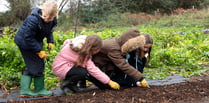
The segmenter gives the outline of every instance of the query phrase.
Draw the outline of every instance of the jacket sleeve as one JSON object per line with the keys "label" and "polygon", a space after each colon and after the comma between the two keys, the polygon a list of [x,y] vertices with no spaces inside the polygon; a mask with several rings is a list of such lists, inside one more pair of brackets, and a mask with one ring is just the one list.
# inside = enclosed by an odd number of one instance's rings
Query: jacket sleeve
{"label": "jacket sleeve", "polygon": [[40,51],[41,51],[42,47],[41,46],[38,42],[35,37],[38,30],[38,24],[39,26],[38,22],[38,18],[34,16],[29,16],[26,20],[24,24],[24,27],[26,28],[23,28],[25,31],[23,35],[25,42],[29,48],[35,52],[36,53]]}
{"label": "jacket sleeve", "polygon": [[53,27],[57,26],[57,21],[56,16],[53,21],[51,30],[49,34],[47,36],[47,43],[54,43],[53,31]]}
{"label": "jacket sleeve", "polygon": [[53,31],[50,31],[50,34],[47,35],[47,43],[54,43]]}
{"label": "jacket sleeve", "polygon": [[108,84],[110,82],[110,78],[96,66],[95,65],[92,60],[88,60],[87,65],[87,70],[91,76],[95,77],[95,78],[105,84]]}
{"label": "jacket sleeve", "polygon": [[132,77],[136,80],[138,80],[142,77],[142,73],[141,73],[138,71],[128,63],[127,63],[125,59],[121,54],[121,52],[116,50],[112,50],[112,51],[107,54],[107,55],[116,66],[126,74]]}

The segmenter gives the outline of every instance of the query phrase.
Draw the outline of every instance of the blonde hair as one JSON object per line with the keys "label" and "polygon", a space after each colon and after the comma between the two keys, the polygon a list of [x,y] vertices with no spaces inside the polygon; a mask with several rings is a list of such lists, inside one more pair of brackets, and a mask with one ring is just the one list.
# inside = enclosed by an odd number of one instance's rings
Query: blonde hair
{"label": "blonde hair", "polygon": [[47,2],[43,3],[42,8],[42,13],[45,14],[50,15],[48,16],[53,16],[58,17],[58,6],[56,2],[54,1],[45,1]]}

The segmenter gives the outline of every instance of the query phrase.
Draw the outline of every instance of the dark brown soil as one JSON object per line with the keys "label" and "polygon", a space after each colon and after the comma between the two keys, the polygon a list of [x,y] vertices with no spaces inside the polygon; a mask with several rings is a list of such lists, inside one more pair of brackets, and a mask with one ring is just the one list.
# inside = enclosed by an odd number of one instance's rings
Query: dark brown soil
{"label": "dark brown soil", "polygon": [[160,86],[151,86],[151,88],[147,88],[137,87],[119,90],[93,90],[91,91],[74,94],[70,96],[55,97],[51,97],[46,99],[17,101],[8,101],[8,103],[208,103],[209,101],[209,76],[193,76],[189,81],[182,83]]}

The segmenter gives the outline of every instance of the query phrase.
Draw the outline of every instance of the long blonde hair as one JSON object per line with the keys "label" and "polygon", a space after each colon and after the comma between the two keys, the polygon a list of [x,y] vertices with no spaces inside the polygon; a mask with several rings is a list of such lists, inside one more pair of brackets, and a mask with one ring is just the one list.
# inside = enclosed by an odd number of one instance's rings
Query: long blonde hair
{"label": "long blonde hair", "polygon": [[76,66],[81,66],[82,64],[86,64],[86,62],[90,59],[93,54],[93,52],[101,49],[102,45],[102,41],[101,37],[100,37],[97,35],[88,35],[86,38],[85,42],[82,48],[77,52],[79,55],[79,56],[75,63]]}

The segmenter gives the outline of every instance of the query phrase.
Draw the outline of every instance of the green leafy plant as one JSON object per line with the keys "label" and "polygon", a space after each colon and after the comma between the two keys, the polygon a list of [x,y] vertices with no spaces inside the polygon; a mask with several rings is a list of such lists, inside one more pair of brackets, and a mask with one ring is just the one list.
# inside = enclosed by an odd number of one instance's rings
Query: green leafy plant
{"label": "green leafy plant", "polygon": [[[203,31],[208,26],[204,24],[209,20],[206,18],[199,19],[192,14],[193,19],[188,19],[191,18],[191,14],[188,14],[184,16],[172,16],[158,20],[150,21],[149,23],[135,27],[133,27],[139,30],[141,34],[148,33],[153,36],[154,42],[151,54],[151,59],[149,64],[144,70],[144,76],[151,79],[162,79],[168,76],[173,75],[182,75],[186,77],[193,75],[201,75],[204,73],[208,73],[209,71],[203,68],[202,64],[208,64],[209,58],[209,35]],[[22,58],[21,54],[17,46],[15,45],[13,37],[14,37],[15,33],[10,33],[8,28],[6,28],[3,37],[0,37],[0,83],[1,87],[9,88],[13,88],[19,85],[19,80],[23,70],[25,69],[25,65]],[[54,43],[55,47],[52,51],[48,51],[49,57],[48,59],[45,59],[45,84],[47,89],[49,89],[58,86],[60,82],[58,78],[54,74],[52,71],[52,64],[54,59],[58,52],[62,49],[62,45],[65,40],[68,39],[74,38],[75,34],[74,31],[70,31],[64,32],[58,30],[54,32]],[[95,34],[99,35],[103,39],[120,36],[123,32],[132,27],[122,27],[120,28],[110,28],[90,29],[86,29],[80,30],[80,33],[75,35],[90,35]],[[47,44],[44,45],[44,50],[47,51]]]}

